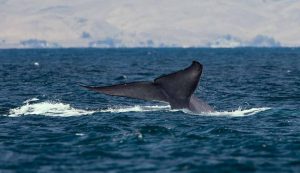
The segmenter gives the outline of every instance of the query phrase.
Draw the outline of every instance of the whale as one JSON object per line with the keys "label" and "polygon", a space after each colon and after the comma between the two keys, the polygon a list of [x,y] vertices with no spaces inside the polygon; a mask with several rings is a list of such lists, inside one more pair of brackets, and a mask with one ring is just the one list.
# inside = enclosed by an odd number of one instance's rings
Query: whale
{"label": "whale", "polygon": [[141,81],[126,83],[118,84],[107,86],[94,86],[80,85],[84,88],[104,94],[114,96],[125,97],[150,101],[154,101],[165,102],[169,104],[172,109],[185,109],[190,111],[193,113],[214,112],[214,109],[201,99],[196,97],[194,93],[198,86],[203,69],[203,65],[197,61],[193,61],[191,65],[185,69],[181,70],[168,74],[160,76],[152,81]]}

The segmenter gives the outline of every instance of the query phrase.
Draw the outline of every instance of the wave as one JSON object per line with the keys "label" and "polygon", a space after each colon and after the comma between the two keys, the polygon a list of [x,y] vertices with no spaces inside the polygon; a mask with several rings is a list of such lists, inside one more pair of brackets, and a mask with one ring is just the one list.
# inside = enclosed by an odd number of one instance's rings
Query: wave
{"label": "wave", "polygon": [[258,113],[264,111],[271,109],[267,107],[246,109],[238,108],[237,110],[227,111],[219,111],[211,112],[196,114],[191,112],[187,110],[183,110],[179,109],[173,111],[169,105],[162,105],[144,106],[138,105],[122,107],[113,107],[105,109],[93,110],[86,110],[74,108],[69,104],[51,101],[36,102],[40,100],[36,98],[31,98],[33,99],[26,100],[22,106],[12,109],[10,109],[8,117],[16,117],[24,115],[35,115],[54,116],[67,117],[71,116],[75,116],[90,115],[96,113],[113,113],[136,112],[148,112],[161,111],[172,112],[181,111],[185,113],[194,115],[211,116],[223,116],[240,117],[253,115]]}

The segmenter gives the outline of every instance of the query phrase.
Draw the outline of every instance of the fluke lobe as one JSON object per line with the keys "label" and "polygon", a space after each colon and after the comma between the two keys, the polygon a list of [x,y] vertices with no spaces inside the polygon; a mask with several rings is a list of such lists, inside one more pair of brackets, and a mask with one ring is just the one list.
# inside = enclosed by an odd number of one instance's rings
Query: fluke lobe
{"label": "fluke lobe", "polygon": [[203,67],[199,62],[193,61],[191,65],[185,69],[169,74],[161,76],[157,78],[152,81],[144,81],[128,83],[120,84],[109,86],[93,87],[95,86],[82,86],[88,89],[99,92],[103,94],[133,98],[146,100],[153,101],[157,101],[168,102],[171,106],[172,109],[187,109],[195,113],[208,112],[214,111],[210,106],[200,99],[199,99],[193,94],[199,82],[202,73]]}

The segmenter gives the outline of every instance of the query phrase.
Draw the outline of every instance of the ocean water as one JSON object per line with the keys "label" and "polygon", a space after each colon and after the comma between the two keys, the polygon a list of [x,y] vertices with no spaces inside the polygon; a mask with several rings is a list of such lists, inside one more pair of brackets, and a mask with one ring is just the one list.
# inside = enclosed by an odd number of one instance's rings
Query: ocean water
{"label": "ocean water", "polygon": [[[278,49],[254,48],[226,49],[177,49],[52,49],[0,50],[0,172],[145,172],[271,172],[300,172],[300,49],[282,48]],[[195,94],[215,108],[216,112],[212,113],[192,114],[185,110],[171,110],[169,105],[126,98],[102,95],[82,88],[78,84],[93,85],[107,85],[134,81],[151,80],[161,75],[182,69],[190,65],[194,59],[204,64],[204,72]]]}

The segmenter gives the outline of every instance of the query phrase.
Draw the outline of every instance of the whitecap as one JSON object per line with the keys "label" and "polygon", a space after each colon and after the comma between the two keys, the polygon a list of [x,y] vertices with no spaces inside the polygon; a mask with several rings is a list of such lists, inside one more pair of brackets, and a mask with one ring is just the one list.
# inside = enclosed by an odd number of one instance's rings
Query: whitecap
{"label": "whitecap", "polygon": [[245,109],[243,109],[240,107],[235,110],[227,111],[223,111],[205,112],[197,114],[185,109],[171,109],[171,105],[155,105],[149,106],[135,105],[133,106],[129,106],[111,107],[106,109],[102,109],[96,112],[111,113],[117,113],[136,112],[153,112],[157,111],[174,112],[183,112],[187,114],[197,115],[208,116],[224,116],[239,117],[255,115],[256,114],[270,109],[272,108],[266,107]]}
{"label": "whitecap", "polygon": [[32,98],[27,100],[26,100],[22,103],[27,103],[25,104],[32,102],[40,100],[37,98]]}
{"label": "whitecap", "polygon": [[84,136],[86,134],[82,133],[75,133],[76,136]]}
{"label": "whitecap", "polygon": [[31,99],[24,101],[25,105],[12,109],[10,109],[9,114],[8,116],[13,117],[15,117],[23,115],[36,115],[55,116],[59,116],[63,117],[74,116],[87,115],[92,114],[96,111],[91,111],[79,109],[74,108],[69,105],[71,104],[60,103],[49,101],[42,102],[38,103],[31,103],[32,101],[36,101],[39,99],[33,98],[35,99]]}
{"label": "whitecap", "polygon": [[272,109],[268,107],[255,108],[245,109],[243,109],[239,107],[237,110],[227,111],[216,111],[212,112],[202,113],[199,115],[212,116],[224,116],[237,117],[241,117],[254,115],[260,112],[266,111]]}
{"label": "whitecap", "polygon": [[8,117],[17,117],[23,115],[36,115],[53,116],[57,116],[66,117],[73,116],[90,115],[98,112],[103,113],[114,113],[137,112],[150,112],[159,111],[172,112],[181,111],[185,113],[194,115],[211,116],[223,116],[240,117],[254,115],[261,112],[272,109],[268,107],[254,108],[245,109],[239,108],[237,110],[227,111],[218,111],[196,114],[184,109],[178,109],[172,110],[170,105],[158,105],[144,106],[140,105],[116,107],[111,107],[106,109],[94,110],[86,110],[74,108],[69,104],[59,102],[49,101],[38,102],[40,99],[34,98],[24,101],[24,105],[16,108],[10,109]]}
{"label": "whitecap", "polygon": [[100,110],[100,112],[107,112],[116,113],[133,112],[144,112],[161,111],[167,111],[171,110],[171,107],[168,105],[157,105],[149,106],[133,105],[135,106],[121,107],[116,107]]}
{"label": "whitecap", "polygon": [[148,106],[144,106],[138,105],[123,107],[111,107],[106,109],[94,110],[86,110],[74,108],[69,104],[51,101],[36,102],[40,100],[36,98],[32,98],[27,100],[23,102],[25,104],[21,106],[16,108],[14,108],[9,110],[9,117],[17,117],[23,115],[34,115],[55,116],[59,116],[64,117],[75,116],[88,115],[93,114],[97,112],[110,113],[114,113],[135,112],[141,112],[162,111],[168,111],[172,109],[169,105],[165,106],[156,105]]}

